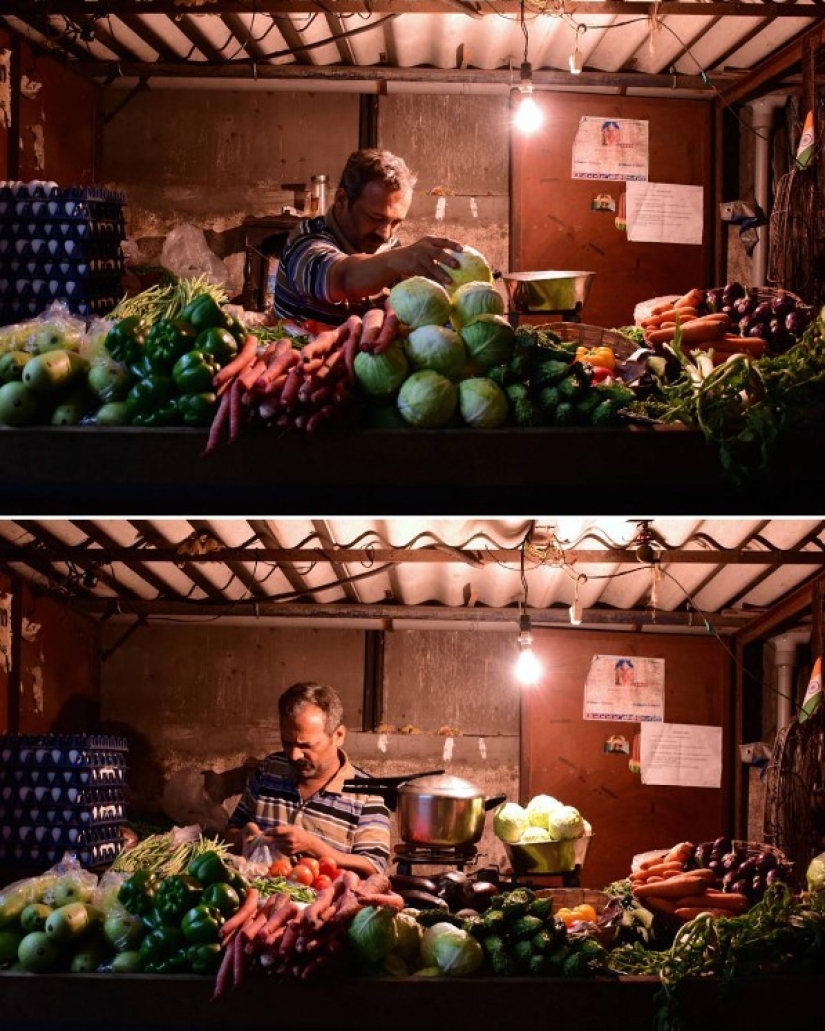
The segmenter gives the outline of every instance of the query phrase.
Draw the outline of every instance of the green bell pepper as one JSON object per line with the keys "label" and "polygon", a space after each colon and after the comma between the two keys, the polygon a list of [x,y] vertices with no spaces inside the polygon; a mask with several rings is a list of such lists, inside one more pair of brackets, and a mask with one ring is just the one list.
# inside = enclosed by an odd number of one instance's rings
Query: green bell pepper
{"label": "green bell pepper", "polygon": [[182,394],[175,402],[178,413],[186,425],[195,426],[207,426],[211,424],[218,407],[217,394],[209,392],[196,394]]}
{"label": "green bell pepper", "polygon": [[204,890],[201,900],[202,904],[218,910],[225,918],[232,915],[240,908],[240,896],[237,890],[229,883],[216,882],[208,885]]}
{"label": "green bell pepper", "polygon": [[204,353],[196,350],[185,352],[174,364],[172,374],[175,384],[182,393],[189,393],[198,394],[213,391],[213,378],[221,367],[214,355]]}
{"label": "green bell pepper", "polygon": [[186,912],[181,921],[181,930],[185,939],[192,944],[205,944],[219,941],[219,930],[225,919],[218,910],[202,904],[199,904]]}
{"label": "green bell pepper", "polygon": [[207,850],[194,857],[187,868],[187,873],[196,879],[204,886],[228,882],[230,872],[221,855],[215,851]]}
{"label": "green bell pepper", "polygon": [[205,330],[198,335],[193,349],[213,355],[220,365],[225,365],[236,355],[239,347],[238,342],[228,329],[219,327],[214,327]]}
{"label": "green bell pepper", "polygon": [[160,883],[159,879],[153,871],[143,869],[135,872],[121,884],[117,896],[118,900],[130,914],[144,916],[151,912],[154,906],[156,893]]}
{"label": "green bell pepper", "polygon": [[139,316],[133,315],[120,320],[114,324],[108,332],[104,342],[104,347],[111,357],[128,365],[132,365],[139,360],[143,352],[147,331],[147,325]]}
{"label": "green bell pepper", "polygon": [[222,308],[208,292],[198,295],[178,313],[180,318],[190,323],[194,328],[198,332],[215,327],[224,327],[226,323],[226,317]]}
{"label": "green bell pepper", "polygon": [[168,924],[178,925],[187,911],[198,905],[202,892],[202,887],[194,878],[187,874],[170,875],[162,881],[156,894],[155,907],[163,920]]}
{"label": "green bell pepper", "polygon": [[185,941],[180,930],[175,927],[161,927],[149,932],[139,946],[139,957],[141,968],[145,973],[171,973],[184,972],[188,969]]}
{"label": "green bell pepper", "polygon": [[170,374],[177,360],[185,353],[194,349],[197,333],[189,323],[179,318],[171,319],[164,318],[156,321],[147,334],[144,346],[146,357],[151,367],[157,371]]}
{"label": "green bell pepper", "polygon": [[236,340],[239,346],[242,345],[249,331],[239,319],[234,316],[228,316],[226,320],[226,327]]}
{"label": "green bell pepper", "polygon": [[245,877],[238,870],[231,870],[229,875],[228,884],[235,889],[241,901],[245,898],[249,888],[249,883]]}
{"label": "green bell pepper", "polygon": [[220,967],[223,956],[223,951],[220,943],[215,943],[196,944],[189,946],[186,950],[187,961],[192,972],[196,974],[215,975]]}
{"label": "green bell pepper", "polygon": [[179,414],[175,403],[173,382],[169,376],[154,375],[140,380],[131,388],[126,398],[126,410],[131,424],[141,426],[156,426],[173,425],[179,422]]}

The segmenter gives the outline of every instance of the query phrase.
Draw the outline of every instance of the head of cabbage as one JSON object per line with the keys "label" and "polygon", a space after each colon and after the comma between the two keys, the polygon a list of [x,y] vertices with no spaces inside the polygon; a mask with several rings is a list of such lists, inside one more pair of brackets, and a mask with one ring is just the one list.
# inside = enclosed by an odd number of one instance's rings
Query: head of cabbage
{"label": "head of cabbage", "polygon": [[503,296],[491,283],[482,281],[470,281],[459,287],[452,295],[449,319],[453,326],[459,330],[473,322],[477,318],[485,314],[503,315],[505,310],[505,304]]}
{"label": "head of cabbage", "polygon": [[388,301],[401,323],[410,329],[414,329],[424,325],[443,325],[448,321],[450,314],[450,296],[441,284],[422,276],[414,276],[402,281],[391,288]]}
{"label": "head of cabbage", "polygon": [[427,428],[443,426],[451,420],[457,408],[458,389],[451,380],[432,370],[426,369],[412,373],[402,384],[397,397],[397,407],[406,423],[416,427]]}
{"label": "head of cabbage", "polygon": [[806,871],[806,879],[808,891],[813,893],[818,892],[825,891],[825,851],[814,857],[810,862]]}
{"label": "head of cabbage", "polygon": [[373,963],[384,959],[396,947],[398,935],[394,910],[386,906],[364,906],[355,915],[348,926],[347,933],[348,939],[358,957],[363,961]]}
{"label": "head of cabbage", "polygon": [[479,316],[470,323],[461,327],[460,335],[470,359],[484,368],[509,363],[513,356],[515,345],[515,331],[503,315],[487,313]]}
{"label": "head of cabbage", "polygon": [[507,397],[502,389],[493,381],[484,377],[472,377],[459,382],[459,409],[463,421],[469,425],[479,428],[494,428],[500,426],[508,417],[509,409]]}
{"label": "head of cabbage", "polygon": [[574,806],[564,805],[549,814],[547,828],[552,838],[561,841],[570,840],[581,836],[584,832],[584,822],[578,810]]}
{"label": "head of cabbage", "polygon": [[456,331],[446,326],[424,325],[411,331],[404,345],[409,362],[416,369],[431,369],[454,381],[460,379],[466,369],[467,353],[462,340]]}
{"label": "head of cabbage", "polygon": [[556,810],[563,807],[563,803],[556,798],[547,794],[539,794],[532,797],[528,802],[525,808],[530,825],[547,829],[550,814]]}
{"label": "head of cabbage", "polygon": [[421,956],[426,967],[437,967],[445,976],[465,976],[475,973],[483,962],[484,954],[481,944],[466,931],[448,922],[439,922],[424,930],[421,945]]}
{"label": "head of cabbage", "polygon": [[379,398],[387,398],[393,396],[409,373],[409,366],[401,343],[396,340],[383,353],[363,352],[357,353],[354,360],[354,371],[356,380],[363,391],[372,397]]}
{"label": "head of cabbage", "polygon": [[523,833],[517,844],[524,844],[546,842],[553,840],[546,828],[537,826],[529,826]]}
{"label": "head of cabbage", "polygon": [[442,263],[441,267],[450,275],[452,282],[447,288],[448,293],[452,294],[457,288],[470,281],[478,281],[491,283],[493,279],[492,271],[485,257],[477,249],[464,244],[461,251],[451,250],[448,253],[459,262],[457,269]]}
{"label": "head of cabbage", "polygon": [[413,915],[402,911],[396,914],[395,920],[397,935],[397,941],[392,954],[401,958],[411,969],[416,969],[421,963],[421,944],[424,928]]}
{"label": "head of cabbage", "polygon": [[493,831],[499,839],[512,844],[517,842],[530,825],[526,810],[516,802],[505,802],[495,811],[493,819]]}

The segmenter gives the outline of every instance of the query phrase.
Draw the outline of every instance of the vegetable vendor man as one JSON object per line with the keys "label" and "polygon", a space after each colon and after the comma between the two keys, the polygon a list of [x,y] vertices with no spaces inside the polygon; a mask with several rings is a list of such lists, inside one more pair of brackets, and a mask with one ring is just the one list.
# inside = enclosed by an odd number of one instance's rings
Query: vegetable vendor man
{"label": "vegetable vendor man", "polygon": [[331,205],[323,215],[301,221],[291,232],[277,265],[273,305],[275,316],[301,321],[313,321],[328,325],[341,325],[352,313],[358,314],[383,303],[385,290],[401,280],[413,276],[424,276],[446,285],[452,280],[442,265],[456,268],[460,264],[450,252],[462,250],[461,244],[447,238],[426,236],[402,247],[396,234],[410,208],[417,177],[401,158],[385,150],[365,149],[349,155]]}
{"label": "vegetable vendor man", "polygon": [[332,858],[339,868],[353,870],[361,877],[386,870],[390,852],[389,812],[380,796],[343,792],[343,781],[368,777],[365,772],[353,766],[342,747],[346,733],[341,699],[331,687],[313,682],[297,682],[279,697],[278,706],[282,750],[269,755],[252,775],[230,819],[224,837],[247,856],[261,844],[289,857]]}

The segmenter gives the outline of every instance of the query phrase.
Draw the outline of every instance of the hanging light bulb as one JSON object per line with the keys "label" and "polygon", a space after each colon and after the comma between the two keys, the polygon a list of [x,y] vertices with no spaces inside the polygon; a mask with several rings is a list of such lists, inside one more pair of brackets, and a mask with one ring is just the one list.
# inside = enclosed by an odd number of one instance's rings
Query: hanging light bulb
{"label": "hanging light bulb", "polygon": [[575,592],[573,602],[569,608],[569,615],[571,625],[577,626],[581,624],[583,615],[582,606],[579,597],[579,584],[583,581],[583,576],[579,575],[575,582]]}
{"label": "hanging light bulb", "polygon": [[526,686],[534,685],[539,679],[541,672],[541,666],[532,649],[531,621],[529,615],[522,614],[519,621],[519,631],[518,644],[519,652],[515,668],[515,676],[519,683]]}
{"label": "hanging light bulb", "polygon": [[526,61],[521,64],[521,80],[518,89],[520,95],[515,116],[515,126],[521,132],[527,134],[535,132],[543,122],[543,114],[533,95],[532,73],[531,64]]}
{"label": "hanging light bulb", "polygon": [[583,56],[578,46],[578,40],[581,33],[585,32],[587,27],[582,24],[576,25],[576,33],[573,50],[569,57],[569,69],[571,74],[578,75],[582,72],[584,63]]}

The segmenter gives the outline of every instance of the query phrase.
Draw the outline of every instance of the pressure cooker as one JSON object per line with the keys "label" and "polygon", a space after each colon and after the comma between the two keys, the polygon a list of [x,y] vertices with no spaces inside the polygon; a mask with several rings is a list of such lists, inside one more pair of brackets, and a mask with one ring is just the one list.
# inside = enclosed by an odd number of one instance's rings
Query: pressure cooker
{"label": "pressure cooker", "polygon": [[401,785],[397,790],[397,820],[399,837],[409,844],[445,847],[473,844],[482,837],[486,813],[506,800],[504,795],[486,799],[483,792],[470,782],[455,776],[445,774],[415,778]]}

